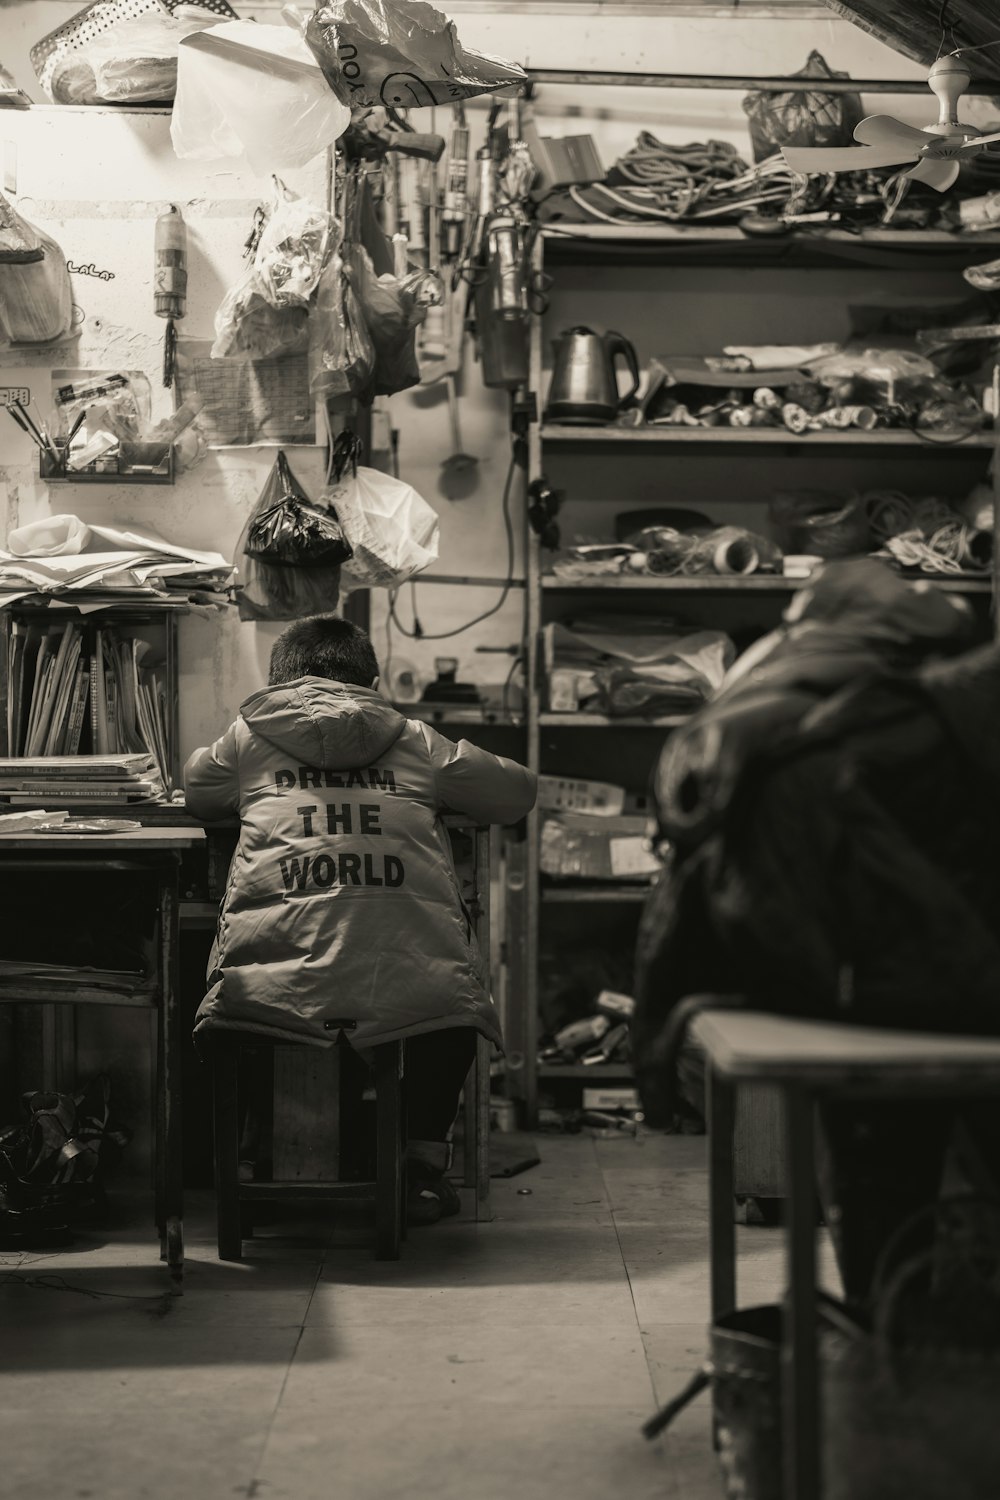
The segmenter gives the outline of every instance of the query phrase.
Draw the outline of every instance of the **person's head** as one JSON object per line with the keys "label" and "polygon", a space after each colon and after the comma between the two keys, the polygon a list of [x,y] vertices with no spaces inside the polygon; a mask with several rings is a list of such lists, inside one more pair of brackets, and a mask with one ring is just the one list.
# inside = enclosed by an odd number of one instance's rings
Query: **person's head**
{"label": "person's head", "polygon": [[363,687],[375,687],[379,673],[379,664],[368,634],[357,625],[333,615],[317,615],[297,621],[284,630],[272,647],[269,668],[269,685],[277,685],[308,676],[320,677]]}

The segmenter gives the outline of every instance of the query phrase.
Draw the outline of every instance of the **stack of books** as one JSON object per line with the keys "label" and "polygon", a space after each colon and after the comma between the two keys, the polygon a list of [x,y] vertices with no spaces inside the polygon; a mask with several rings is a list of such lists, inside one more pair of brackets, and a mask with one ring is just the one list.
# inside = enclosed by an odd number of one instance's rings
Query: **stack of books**
{"label": "stack of books", "polygon": [[168,709],[162,677],[148,661],[149,643],[112,630],[74,621],[55,623],[13,620],[8,639],[7,747],[12,756],[41,757],[143,754],[154,757],[162,784],[169,786]]}
{"label": "stack of books", "polygon": [[59,803],[64,801],[118,804],[163,799],[163,783],[155,757],[147,753],[131,754],[82,755],[0,758],[0,798],[14,805],[35,804],[41,801]]}

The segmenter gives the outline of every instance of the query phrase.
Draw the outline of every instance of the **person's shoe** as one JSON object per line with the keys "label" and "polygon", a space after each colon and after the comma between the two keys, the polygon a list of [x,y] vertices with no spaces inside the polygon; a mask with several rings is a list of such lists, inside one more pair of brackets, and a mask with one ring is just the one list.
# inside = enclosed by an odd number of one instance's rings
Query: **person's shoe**
{"label": "person's shoe", "polygon": [[435,1223],[442,1217],[441,1203],[437,1195],[422,1184],[408,1178],[406,1198],[406,1222],[409,1227],[418,1227]]}
{"label": "person's shoe", "polygon": [[461,1203],[458,1193],[445,1174],[450,1163],[451,1148],[447,1143],[433,1142],[410,1142],[407,1149],[407,1220],[409,1224],[418,1225],[437,1222],[441,1217],[453,1216],[460,1211]]}

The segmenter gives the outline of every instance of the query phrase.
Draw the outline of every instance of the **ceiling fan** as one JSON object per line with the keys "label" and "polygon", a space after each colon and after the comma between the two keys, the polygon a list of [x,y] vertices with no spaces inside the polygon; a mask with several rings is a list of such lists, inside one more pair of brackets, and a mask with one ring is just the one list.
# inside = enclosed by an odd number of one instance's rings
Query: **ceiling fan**
{"label": "ceiling fan", "polygon": [[978,155],[985,146],[1000,139],[1000,133],[983,135],[957,120],[957,103],[971,82],[971,72],[956,52],[938,59],[929,70],[928,83],[939,102],[938,122],[921,130],[887,115],[872,115],[860,121],[853,133],[860,146],[841,148],[782,148],[783,159],[792,171],[803,173],[824,173],[862,170],[915,163],[903,176],[924,183],[943,193],[957,178],[961,161]]}

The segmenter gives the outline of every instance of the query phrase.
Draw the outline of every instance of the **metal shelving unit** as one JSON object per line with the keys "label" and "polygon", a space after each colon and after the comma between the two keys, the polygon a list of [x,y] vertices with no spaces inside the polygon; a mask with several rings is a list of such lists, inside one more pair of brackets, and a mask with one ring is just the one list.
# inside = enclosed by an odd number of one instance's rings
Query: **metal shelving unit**
{"label": "metal shelving unit", "polygon": [[650,887],[649,882],[610,885],[544,886],[539,890],[542,903],[611,904],[630,904],[644,902]]}
{"label": "metal shelving unit", "polygon": [[[714,267],[795,265],[819,276],[830,266],[876,268],[904,252],[920,270],[955,271],[1000,243],[1000,233],[961,235],[944,232],[882,229],[809,231],[766,241],[747,238],[736,226],[625,225],[546,226],[534,249],[534,270],[601,267],[591,283],[577,275],[576,294],[616,290],[607,267],[692,265]],[[528,432],[529,482],[544,474],[546,455],[555,464],[562,456],[613,467],[622,509],[630,503],[624,478],[632,455],[658,456],[732,453],[734,462],[783,462],[795,456],[849,454],[864,462],[879,457],[911,462],[921,450],[938,462],[963,453],[985,473],[987,456],[996,450],[1000,432],[983,430],[955,435],[885,429],[872,432],[826,430],[798,435],[778,429],[571,426],[545,422],[543,412],[543,317],[532,322],[529,389],[538,407]],[[541,770],[545,745],[556,730],[658,730],[661,735],[685,722],[686,715],[618,719],[590,713],[555,713],[541,707],[546,702],[541,634],[547,607],[584,598],[640,602],[645,597],[751,602],[771,626],[780,607],[806,580],[763,575],[746,578],[636,576],[558,577],[549,572],[538,536],[526,525],[527,755],[532,769]],[[536,810],[529,819],[520,907],[515,913],[521,972],[515,977],[509,1021],[508,1090],[521,1101],[527,1123],[536,1119],[539,1084],[558,1078],[629,1081],[629,1066],[614,1064],[598,1068],[537,1064],[539,967],[541,913],[584,909],[590,922],[602,907],[638,909],[649,887],[644,884],[549,885],[540,875],[540,813]],[[987,598],[996,593],[994,576],[933,577],[926,580],[943,592]],[[1000,499],[1000,460],[994,466],[994,495]]]}
{"label": "metal shelving unit", "polygon": [[[787,578],[783,576],[758,574],[749,576],[613,575],[586,577],[565,577],[542,575],[539,585],[544,592],[551,592],[680,593],[790,594],[804,587],[808,579]],[[990,576],[919,575],[921,580],[944,592],[990,595],[993,587]],[[543,722],[552,716],[546,715]]]}
{"label": "metal shelving unit", "polygon": [[993,431],[979,430],[966,434],[943,434],[939,437],[908,430],[884,429],[871,431],[826,429],[798,434],[779,428],[690,427],[669,425],[592,427],[546,423],[539,433],[544,444],[565,446],[676,445],[753,447],[788,447],[802,450],[823,447],[846,449],[888,448],[993,449]]}

